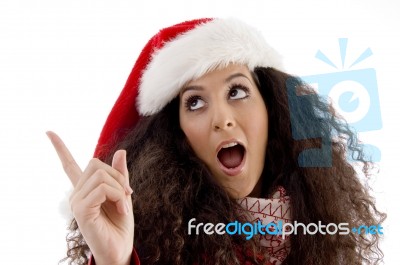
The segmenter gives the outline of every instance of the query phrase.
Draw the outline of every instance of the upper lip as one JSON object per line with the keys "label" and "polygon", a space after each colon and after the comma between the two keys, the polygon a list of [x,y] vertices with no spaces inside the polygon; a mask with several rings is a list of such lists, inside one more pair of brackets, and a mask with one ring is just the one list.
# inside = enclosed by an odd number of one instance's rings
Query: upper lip
{"label": "upper lip", "polygon": [[229,146],[231,144],[235,144],[233,143],[239,144],[244,148],[245,148],[244,144],[240,141],[236,139],[229,139],[231,140],[222,141],[218,146],[216,150],[217,155],[222,148],[226,148],[226,146]]}

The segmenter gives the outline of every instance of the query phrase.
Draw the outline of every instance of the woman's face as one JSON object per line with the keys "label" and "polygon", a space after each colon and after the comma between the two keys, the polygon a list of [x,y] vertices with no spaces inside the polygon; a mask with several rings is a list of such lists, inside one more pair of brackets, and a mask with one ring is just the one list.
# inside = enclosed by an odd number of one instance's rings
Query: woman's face
{"label": "woman's face", "polygon": [[241,198],[247,196],[259,196],[261,189],[261,176],[263,169],[268,136],[268,119],[267,108],[251,74],[246,66],[232,65],[220,70],[216,70],[188,83],[180,92],[180,105],[179,109],[180,125],[196,155],[205,163],[215,178],[233,198]]}

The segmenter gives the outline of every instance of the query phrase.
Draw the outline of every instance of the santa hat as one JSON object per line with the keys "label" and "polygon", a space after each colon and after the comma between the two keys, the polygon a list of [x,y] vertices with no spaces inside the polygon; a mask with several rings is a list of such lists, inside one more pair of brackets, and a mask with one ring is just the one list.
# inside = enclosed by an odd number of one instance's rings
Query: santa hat
{"label": "santa hat", "polygon": [[110,144],[111,139],[119,138],[128,129],[135,125],[140,116],[147,116],[156,114],[178,95],[181,88],[189,81],[200,77],[210,71],[224,67],[231,63],[247,65],[250,71],[257,67],[273,67],[277,69],[281,69],[281,58],[277,52],[267,44],[261,33],[254,28],[236,19],[207,18],[188,21],[163,29],[151,38],[143,49],[136,62],[121,93],[111,111],[102,130],[95,152],[95,157],[99,157],[106,151],[104,147]]}

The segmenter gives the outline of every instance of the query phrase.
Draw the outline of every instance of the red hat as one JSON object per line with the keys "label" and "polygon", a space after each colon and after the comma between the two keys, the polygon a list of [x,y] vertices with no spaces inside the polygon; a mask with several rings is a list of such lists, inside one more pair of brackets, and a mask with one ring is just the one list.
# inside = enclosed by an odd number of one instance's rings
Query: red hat
{"label": "red hat", "polygon": [[251,71],[256,67],[268,67],[281,68],[281,59],[278,53],[266,43],[261,33],[254,28],[236,19],[214,19],[206,18],[188,21],[165,28],[152,37],[143,49],[136,62],[121,93],[111,111],[102,130],[95,152],[95,157],[100,157],[105,151],[103,147],[109,143],[113,137],[122,137],[121,133],[132,127],[138,120],[140,116],[149,116],[157,113],[176,97],[184,84],[191,80],[198,78],[208,72],[226,66],[231,63],[246,64]]}

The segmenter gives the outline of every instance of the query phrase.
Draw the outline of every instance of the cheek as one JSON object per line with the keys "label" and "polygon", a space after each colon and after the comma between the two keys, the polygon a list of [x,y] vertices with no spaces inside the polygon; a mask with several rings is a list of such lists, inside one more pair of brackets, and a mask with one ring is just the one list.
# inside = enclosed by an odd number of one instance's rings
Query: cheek
{"label": "cheek", "polygon": [[204,121],[196,119],[185,117],[181,117],[180,125],[182,130],[184,133],[190,145],[198,157],[201,158],[206,156],[206,152],[205,148],[207,145],[208,137],[207,130],[206,132]]}
{"label": "cheek", "polygon": [[267,140],[268,136],[268,114],[266,109],[261,107],[256,110],[257,111],[252,111],[246,115],[248,119],[246,119],[249,136],[254,140],[260,143],[261,141],[263,142]]}
{"label": "cheek", "polygon": [[261,169],[264,167],[264,163],[267,146],[268,138],[268,119],[266,114],[262,114],[258,113],[254,113],[248,121],[248,125],[249,125],[247,133],[247,137],[249,142],[250,154],[252,154],[252,158],[253,164],[254,169]]}
{"label": "cheek", "polygon": [[260,137],[260,140],[264,140],[266,141],[268,137],[268,119],[266,115],[261,115],[263,116],[258,118],[260,119],[255,120],[253,123],[255,127],[254,130],[254,132],[258,134],[258,137]]}

